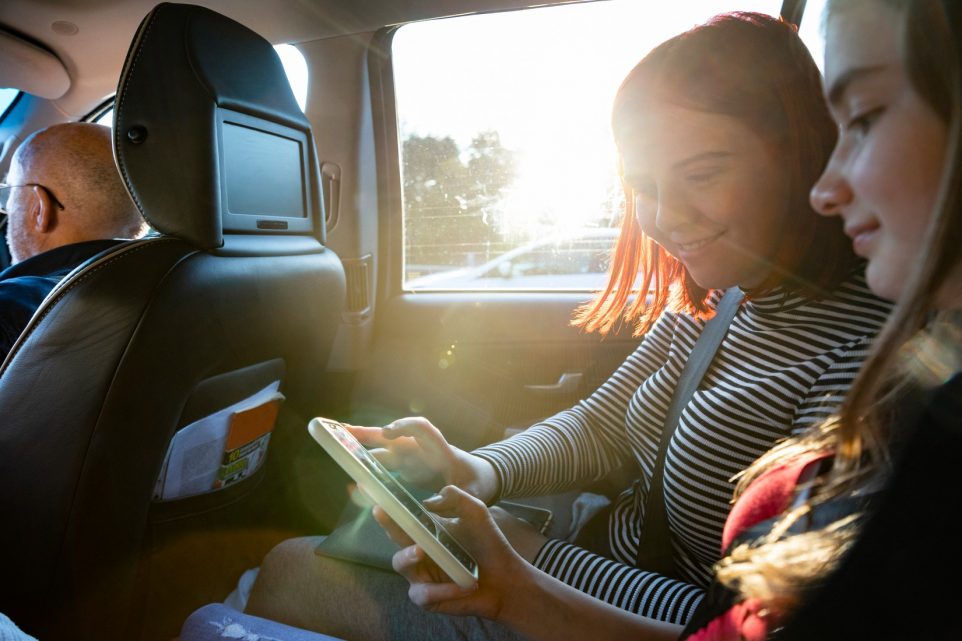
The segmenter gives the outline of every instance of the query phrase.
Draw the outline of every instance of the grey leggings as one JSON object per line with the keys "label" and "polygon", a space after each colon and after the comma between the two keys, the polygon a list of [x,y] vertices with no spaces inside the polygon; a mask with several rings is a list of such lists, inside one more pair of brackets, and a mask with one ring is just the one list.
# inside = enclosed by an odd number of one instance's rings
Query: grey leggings
{"label": "grey leggings", "polygon": [[456,617],[428,612],[411,603],[407,596],[408,582],[397,574],[337,560],[315,554],[314,549],[323,537],[308,537],[288,540],[275,547],[265,559],[251,593],[246,612],[273,620],[353,641],[418,641],[441,640],[490,641],[519,641],[523,638],[499,624],[475,617]]}

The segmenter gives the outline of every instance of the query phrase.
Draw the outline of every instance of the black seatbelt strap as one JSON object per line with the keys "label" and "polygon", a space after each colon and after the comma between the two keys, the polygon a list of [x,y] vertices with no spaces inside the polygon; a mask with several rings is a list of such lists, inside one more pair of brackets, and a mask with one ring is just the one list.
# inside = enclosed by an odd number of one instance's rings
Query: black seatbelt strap
{"label": "black seatbelt strap", "polygon": [[744,296],[736,286],[726,292],[718,303],[715,316],[709,320],[697,340],[681,373],[669,407],[660,440],[659,448],[646,499],[645,518],[638,549],[636,567],[668,576],[675,576],[673,553],[665,506],[664,487],[664,468],[667,449],[682,413],[698,387],[714,357]]}

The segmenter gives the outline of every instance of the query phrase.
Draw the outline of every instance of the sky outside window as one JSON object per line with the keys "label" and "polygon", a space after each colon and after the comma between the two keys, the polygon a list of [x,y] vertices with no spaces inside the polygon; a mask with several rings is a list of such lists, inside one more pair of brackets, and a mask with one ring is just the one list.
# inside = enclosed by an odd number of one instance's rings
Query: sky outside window
{"label": "sky outside window", "polygon": [[19,93],[19,90],[11,88],[0,88],[0,115],[3,115],[7,109]]}
{"label": "sky outside window", "polygon": [[[612,0],[452,18],[404,25],[395,34],[392,47],[404,207],[405,288],[472,289],[499,288],[593,289],[603,285],[606,266],[598,267],[594,248],[569,258],[568,272],[536,264],[539,256],[561,264],[560,247],[599,244],[598,229],[618,226],[624,204],[610,122],[612,102],[624,77],[654,46],[723,12],[739,10],[778,15],[782,0],[680,0],[667,13],[662,6],[638,0]],[[591,284],[574,285],[590,273]]]}
{"label": "sky outside window", "polygon": [[781,0],[749,0],[745,1],[691,0],[673,3],[670,12],[655,4],[633,0],[618,0],[421,22],[401,27],[392,43],[400,140],[412,135],[452,137],[463,150],[480,131],[496,131],[503,146],[512,152],[515,162],[514,180],[503,196],[500,219],[505,228],[532,237],[544,232],[548,220],[561,229],[595,224],[603,204],[620,197],[616,155],[610,127],[610,110],[616,90],[629,70],[655,45],[725,10],[749,10],[778,15]]}

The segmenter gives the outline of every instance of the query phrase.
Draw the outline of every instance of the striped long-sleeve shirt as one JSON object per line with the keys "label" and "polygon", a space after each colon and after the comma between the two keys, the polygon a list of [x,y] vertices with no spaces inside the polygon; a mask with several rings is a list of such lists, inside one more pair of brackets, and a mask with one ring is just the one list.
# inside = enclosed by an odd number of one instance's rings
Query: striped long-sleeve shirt
{"label": "striped long-sleeve shirt", "polygon": [[543,495],[582,487],[603,477],[625,460],[633,459],[641,469],[641,478],[616,499],[610,516],[609,539],[614,561],[560,540],[549,540],[536,557],[535,566],[576,588],[623,609],[667,622],[685,623],[701,599],[720,555],[721,535],[734,489],[731,479],[781,439],[822,421],[834,411],[844,396],[890,308],[869,291],[860,275],[841,285],[832,296],[817,300],[775,292],[743,302],[702,382],[682,414],[667,450],[664,479],[665,503],[679,581],[634,567],[644,518],[644,503],[666,414],[678,377],[705,323],[685,315],[665,313],[608,381],[587,399],[509,439],[474,451],[493,464],[501,480],[503,497]]}

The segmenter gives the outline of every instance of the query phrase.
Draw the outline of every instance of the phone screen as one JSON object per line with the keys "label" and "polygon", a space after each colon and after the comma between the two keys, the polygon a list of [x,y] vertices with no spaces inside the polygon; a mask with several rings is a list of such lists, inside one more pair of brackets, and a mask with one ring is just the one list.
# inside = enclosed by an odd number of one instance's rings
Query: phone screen
{"label": "phone screen", "polygon": [[456,558],[471,572],[475,571],[476,563],[429,511],[406,490],[394,477],[352,434],[339,424],[327,420],[326,424],[337,440],[359,461],[369,470],[372,474],[404,507],[409,512]]}

